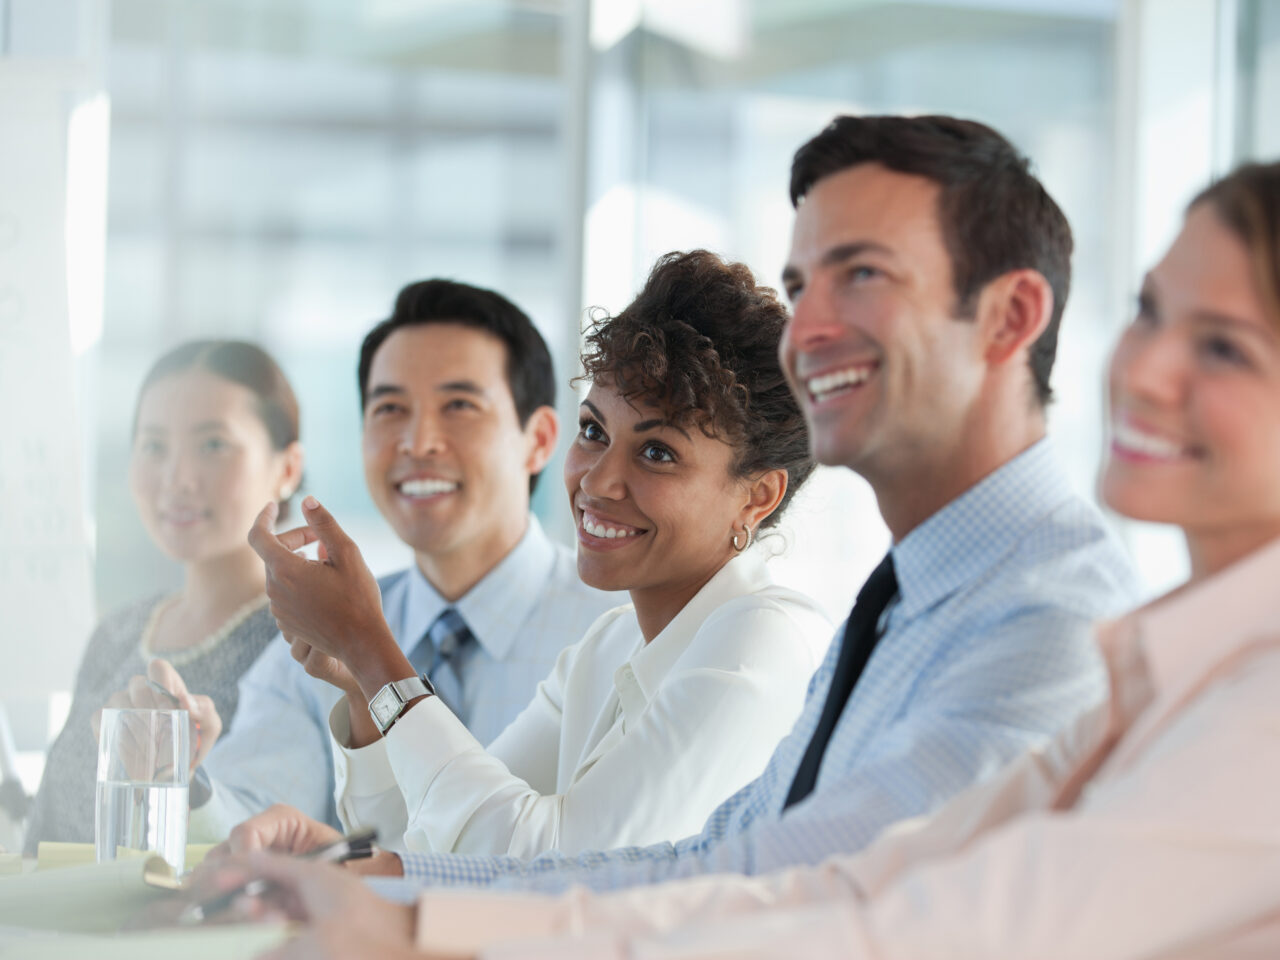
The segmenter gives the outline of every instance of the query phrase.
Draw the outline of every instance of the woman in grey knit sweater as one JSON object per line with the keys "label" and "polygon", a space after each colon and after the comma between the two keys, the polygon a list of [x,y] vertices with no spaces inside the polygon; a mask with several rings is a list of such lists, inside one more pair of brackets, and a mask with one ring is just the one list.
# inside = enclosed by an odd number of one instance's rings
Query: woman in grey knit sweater
{"label": "woman in grey knit sweater", "polygon": [[[159,548],[183,566],[184,584],[176,594],[150,597],[107,616],[93,633],[79,669],[71,709],[65,726],[51,748],[26,835],[26,853],[34,855],[40,840],[93,841],[97,747],[92,720],[101,707],[127,702],[126,689],[142,682],[139,676],[177,674],[199,696],[184,696],[184,703],[196,721],[232,723],[237,703],[237,682],[277,631],[266,606],[264,568],[244,538],[256,515],[267,500],[287,501],[297,489],[302,473],[298,404],[280,367],[261,349],[245,342],[217,340],[185,343],[159,358],[142,383],[135,417],[129,482],[146,530]],[[214,738],[197,734],[192,739],[193,769]]]}

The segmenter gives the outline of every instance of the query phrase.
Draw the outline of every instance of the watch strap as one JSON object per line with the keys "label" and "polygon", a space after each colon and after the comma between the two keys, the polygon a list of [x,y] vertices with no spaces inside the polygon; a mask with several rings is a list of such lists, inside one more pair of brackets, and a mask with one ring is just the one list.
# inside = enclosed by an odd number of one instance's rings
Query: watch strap
{"label": "watch strap", "polygon": [[422,696],[430,695],[433,691],[430,681],[424,676],[415,676],[406,679],[394,681],[388,684],[395,692],[398,698],[404,703]]}
{"label": "watch strap", "polygon": [[426,674],[389,682],[384,685],[369,703],[370,714],[375,724],[384,736],[404,712],[409,702],[421,697],[435,695],[435,690]]}

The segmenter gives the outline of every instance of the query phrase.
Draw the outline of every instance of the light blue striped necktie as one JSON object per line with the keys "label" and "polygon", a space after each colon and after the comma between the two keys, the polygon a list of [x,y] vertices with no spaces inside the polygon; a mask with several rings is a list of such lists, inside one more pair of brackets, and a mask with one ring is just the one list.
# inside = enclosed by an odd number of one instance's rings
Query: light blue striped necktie
{"label": "light blue striped necktie", "polygon": [[454,608],[446,608],[429,627],[424,637],[409,654],[410,662],[418,673],[427,675],[443,703],[465,723],[467,719],[461,712],[463,704],[463,690],[458,660],[462,648],[474,638],[466,623]]}

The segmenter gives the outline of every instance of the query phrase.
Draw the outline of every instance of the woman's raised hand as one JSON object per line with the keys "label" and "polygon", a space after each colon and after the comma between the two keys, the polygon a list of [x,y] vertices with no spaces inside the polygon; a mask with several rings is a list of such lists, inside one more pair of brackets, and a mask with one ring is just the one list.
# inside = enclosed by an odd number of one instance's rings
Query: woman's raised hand
{"label": "woman's raised hand", "polygon": [[291,638],[286,633],[285,638],[290,644],[292,657],[298,662],[309,675],[326,682],[342,691],[349,697],[363,702],[363,695],[358,684],[351,672],[342,661],[319,650],[304,640]]}
{"label": "woman's raised hand", "polygon": [[[301,505],[307,525],[276,535],[271,528],[277,512],[276,503],[268,504],[256,519],[247,539],[266,565],[269,606],[296,659],[311,673],[350,693],[360,689],[369,697],[385,682],[386,661],[403,658],[383,616],[379,588],[354,543],[314,497],[308,496]],[[312,543],[319,543],[319,559],[312,561],[294,552]]]}

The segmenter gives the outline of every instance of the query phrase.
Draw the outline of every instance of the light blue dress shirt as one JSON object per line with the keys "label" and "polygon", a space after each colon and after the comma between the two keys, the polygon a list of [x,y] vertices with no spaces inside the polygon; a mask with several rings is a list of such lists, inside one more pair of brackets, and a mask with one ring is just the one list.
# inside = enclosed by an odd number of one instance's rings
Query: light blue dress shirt
{"label": "light blue dress shirt", "polygon": [[1105,671],[1092,641],[1092,623],[1135,604],[1140,589],[1127,558],[1098,510],[1071,490],[1046,441],[1039,442],[940,510],[892,548],[901,593],[884,617],[884,632],[827,746],[813,794],[783,814],[785,799],[823,708],[841,644],[843,625],[809,687],[805,709],[762,773],[713,812],[701,834],[681,841],[564,857],[549,853],[527,862],[513,858],[404,854],[405,877],[419,885],[489,885],[553,891],[577,884],[604,891],[706,873],[763,873],[791,865],[816,863],[834,853],[855,853],[896,821],[931,812],[952,796],[990,775],[1024,751],[1039,746],[1106,695]]}
{"label": "light blue dress shirt", "polygon": [[[536,518],[531,516],[528,531],[515,548],[454,606],[477,641],[461,646],[455,659],[464,698],[457,715],[481,742],[490,742],[530,702],[539,682],[551,671],[562,648],[578,640],[601,613],[627,601],[627,595],[594,590],[579,581],[573,551],[548,539]],[[231,827],[275,803],[286,803],[317,819],[339,827],[334,798],[335,777],[328,716],[342,694],[336,688],[307,674],[291,657],[289,645],[278,636],[241,680],[239,707],[232,729],[216,744],[197,775],[212,792],[207,802],[192,810],[190,831],[193,841],[224,838]],[[416,566],[380,580],[384,614],[401,649],[408,654],[448,605]]]}

